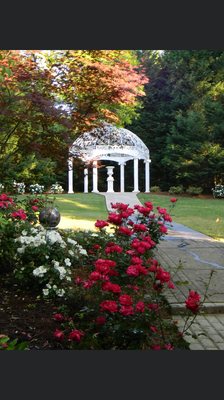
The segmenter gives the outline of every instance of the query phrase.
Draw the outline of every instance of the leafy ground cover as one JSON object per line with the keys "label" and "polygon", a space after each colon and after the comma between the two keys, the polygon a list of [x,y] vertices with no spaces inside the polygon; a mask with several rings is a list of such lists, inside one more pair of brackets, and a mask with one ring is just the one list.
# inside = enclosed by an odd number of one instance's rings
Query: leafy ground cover
{"label": "leafy ground cover", "polygon": [[[224,240],[224,199],[215,199],[210,196],[193,197],[187,196],[175,196],[178,200],[178,205],[172,213],[172,217],[174,222],[180,223],[200,232],[219,240]],[[139,199],[143,204],[146,201],[152,201],[155,206],[169,207],[170,203],[170,195],[146,194],[141,193],[137,195]]]}

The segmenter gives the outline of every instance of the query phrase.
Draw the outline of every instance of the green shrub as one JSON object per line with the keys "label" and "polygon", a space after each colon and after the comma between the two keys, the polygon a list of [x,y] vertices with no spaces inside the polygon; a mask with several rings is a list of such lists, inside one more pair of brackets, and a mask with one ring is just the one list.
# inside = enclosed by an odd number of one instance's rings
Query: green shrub
{"label": "green shrub", "polygon": [[152,186],[150,189],[151,192],[161,192],[161,190],[159,186]]}
{"label": "green shrub", "polygon": [[10,340],[10,338],[8,336],[0,334],[0,350],[27,350],[27,342],[22,342],[18,343],[18,339]]}
{"label": "green shrub", "polygon": [[169,194],[180,194],[184,193],[184,190],[183,185],[178,185],[180,186],[174,186],[170,187],[169,192]]}
{"label": "green shrub", "polygon": [[198,195],[202,193],[203,189],[202,187],[193,186],[189,186],[186,191],[186,193],[190,194],[191,195]]}

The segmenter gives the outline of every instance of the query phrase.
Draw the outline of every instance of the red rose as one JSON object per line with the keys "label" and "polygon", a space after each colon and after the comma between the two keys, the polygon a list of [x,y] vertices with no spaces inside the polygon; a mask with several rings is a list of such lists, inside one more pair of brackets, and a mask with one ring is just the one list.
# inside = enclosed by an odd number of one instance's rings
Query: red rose
{"label": "red rose", "polygon": [[127,269],[126,271],[127,275],[132,276],[134,277],[139,276],[140,273],[139,270],[136,265],[130,265]]}
{"label": "red rose", "polygon": [[104,282],[102,286],[102,290],[104,291],[108,291],[114,293],[119,293],[121,292],[121,288],[118,284],[114,284],[110,282]]}
{"label": "red rose", "polygon": [[85,335],[84,334],[82,331],[78,330],[74,329],[76,330],[71,331],[68,337],[68,339],[73,341],[80,342],[81,338]]}
{"label": "red rose", "polygon": [[119,298],[119,301],[121,305],[128,306],[132,305],[133,302],[131,296],[124,294],[125,295],[121,295]]}
{"label": "red rose", "polygon": [[154,326],[150,326],[150,330],[154,333],[157,333],[158,331],[158,329]]}
{"label": "red rose", "polygon": [[174,350],[174,346],[169,343],[167,344],[165,344],[164,347],[165,350]]}
{"label": "red rose", "polygon": [[82,286],[86,289],[87,289],[91,288],[94,284],[94,282],[90,280],[85,280],[87,281],[83,281]]}
{"label": "red rose", "polygon": [[101,248],[101,246],[97,244],[95,244],[91,247],[93,247],[93,249],[97,250]]}
{"label": "red rose", "polygon": [[141,258],[136,256],[134,256],[131,258],[131,262],[134,264],[141,264],[143,262]]}
{"label": "red rose", "polygon": [[160,214],[167,214],[167,212],[166,208],[162,208],[158,206],[157,209]]}
{"label": "red rose", "polygon": [[106,259],[99,259],[95,262],[95,266],[98,267],[105,266],[110,267],[108,268],[114,267],[116,266],[116,262],[112,260]]}
{"label": "red rose", "polygon": [[122,218],[126,219],[134,213],[134,209],[130,208],[127,208],[127,210],[121,212],[120,215]]}
{"label": "red rose", "polygon": [[90,273],[89,278],[90,280],[95,281],[102,279],[102,275],[97,271],[92,271],[94,272]]}
{"label": "red rose", "polygon": [[11,215],[13,218],[17,218],[22,220],[26,220],[27,216],[24,211],[23,209],[18,209],[20,210],[11,213]]}
{"label": "red rose", "polygon": [[124,316],[132,315],[134,314],[134,310],[132,306],[128,305],[129,306],[123,305],[122,304],[120,311],[120,313]]}
{"label": "red rose", "polygon": [[170,202],[175,203],[177,200],[177,198],[170,198]]}
{"label": "red rose", "polygon": [[168,230],[166,226],[162,224],[159,226],[159,228],[160,232],[166,234]]}
{"label": "red rose", "polygon": [[81,284],[83,282],[82,278],[78,277],[75,279],[75,283],[77,284]]}
{"label": "red rose", "polygon": [[159,308],[158,304],[155,303],[151,303],[147,305],[147,306],[150,310],[157,311]]}
{"label": "red rose", "polygon": [[162,267],[159,267],[157,270],[156,277],[155,275],[156,280],[159,280],[162,284],[166,282],[169,282],[170,280],[170,273],[165,271]]}
{"label": "red rose", "polygon": [[9,197],[4,193],[3,192],[0,196],[0,201],[7,201],[8,200],[9,202]]}
{"label": "red rose", "polygon": [[119,226],[118,232],[125,235],[130,236],[131,236],[133,232],[132,230],[128,228],[123,226]]}
{"label": "red rose", "polygon": [[100,303],[100,307],[102,311],[107,311],[113,313],[118,311],[118,306],[116,302],[114,301],[108,300],[106,300]]}
{"label": "red rose", "polygon": [[148,216],[150,213],[152,209],[151,207],[147,207],[136,205],[134,208],[138,210],[138,212],[144,215],[144,216]]}
{"label": "red rose", "polygon": [[111,246],[107,246],[105,250],[106,255],[107,254],[115,252],[116,253],[122,253],[123,249],[121,246],[117,245],[113,245]]}
{"label": "red rose", "polygon": [[101,220],[97,220],[95,224],[95,226],[99,228],[100,229],[105,228],[103,227],[109,226],[109,223],[107,221]]}
{"label": "red rose", "polygon": [[163,219],[167,222],[172,222],[172,217],[168,214],[164,214],[163,217]]}
{"label": "red rose", "polygon": [[37,206],[33,206],[31,207],[34,212],[38,211],[38,207]]}
{"label": "red rose", "polygon": [[112,213],[110,212],[108,216],[108,220],[107,220],[108,222],[113,224],[116,225],[121,225],[122,221],[122,216],[120,214]]}
{"label": "red rose", "polygon": [[161,346],[159,345],[152,345],[151,348],[153,350],[161,350]]}
{"label": "red rose", "polygon": [[168,286],[170,289],[174,289],[175,287],[174,283],[171,281],[168,282]]}
{"label": "red rose", "polygon": [[151,209],[152,211],[153,209],[153,204],[150,202],[145,202],[144,204],[146,207]]}
{"label": "red rose", "polygon": [[133,227],[134,231],[138,232],[139,231],[143,231],[141,232],[147,231],[147,228],[145,224],[134,224]]}
{"label": "red rose", "polygon": [[64,321],[64,316],[62,315],[63,314],[57,313],[53,315],[53,319],[56,321],[60,322]]}
{"label": "red rose", "polygon": [[55,339],[59,340],[59,341],[63,340],[65,336],[63,332],[63,331],[56,329],[53,335]]}
{"label": "red rose", "polygon": [[117,209],[121,211],[126,211],[128,208],[128,204],[120,203],[111,203],[111,205],[113,209]]}
{"label": "red rose", "polygon": [[142,312],[142,314],[145,310],[145,307],[144,302],[140,301],[137,303],[136,302],[135,310],[136,308],[136,312]]}
{"label": "red rose", "polygon": [[99,325],[104,325],[106,322],[106,317],[102,316],[98,316],[95,321],[97,321],[95,322]]}
{"label": "red rose", "polygon": [[190,310],[194,313],[196,313],[198,311],[200,304],[200,295],[195,291],[193,291],[191,290],[187,299],[185,302],[186,306],[186,308]]}

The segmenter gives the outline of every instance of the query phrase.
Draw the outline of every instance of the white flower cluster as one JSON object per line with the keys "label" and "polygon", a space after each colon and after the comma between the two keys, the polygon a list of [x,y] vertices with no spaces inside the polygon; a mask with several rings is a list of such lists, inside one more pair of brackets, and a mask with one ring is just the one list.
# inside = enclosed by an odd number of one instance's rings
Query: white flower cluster
{"label": "white flower cluster", "polygon": [[44,186],[42,185],[37,184],[33,184],[29,186],[29,189],[32,194],[42,194],[44,190]]}
{"label": "white flower cluster", "polygon": [[46,237],[46,231],[40,225],[39,229],[35,228],[31,228],[31,229],[30,233],[34,235],[28,235],[28,232],[24,230],[21,232],[21,236],[15,239],[15,242],[18,242],[22,246],[17,248],[17,252],[20,254],[24,253],[27,246],[34,247],[38,247],[43,244],[47,244]]}
{"label": "white flower cluster", "polygon": [[[26,259],[31,257],[35,266],[32,273],[35,278],[40,279],[40,283],[46,282],[46,285],[42,292],[44,296],[55,295],[61,297],[65,295],[65,289],[61,288],[63,284],[72,280],[71,276],[72,272],[71,268],[74,260],[78,260],[81,254],[87,256],[87,252],[77,241],[67,237],[62,237],[60,233],[56,230],[46,230],[43,226],[39,225],[36,227],[31,227],[31,229],[23,229],[19,238],[15,238],[15,242],[18,246],[17,251],[17,256],[21,263],[21,268],[17,271],[20,276],[21,277],[26,269]],[[37,253],[38,247],[42,245],[44,246],[39,250],[40,254]],[[36,249],[34,253],[38,255],[33,257],[33,250]],[[40,260],[41,265],[35,265]]]}
{"label": "white flower cluster", "polygon": [[17,192],[19,194],[23,194],[25,193],[25,189],[26,185],[25,186],[24,182],[17,183],[15,180],[13,183],[13,187]]}
{"label": "white flower cluster", "polygon": [[48,296],[50,292],[51,291],[52,291],[59,297],[63,297],[65,293],[65,290],[62,288],[58,288],[57,285],[55,285],[47,284],[45,288],[42,291],[44,296]]}
{"label": "white flower cluster", "polygon": [[4,186],[1,182],[0,185],[0,193],[4,190]]}
{"label": "white flower cluster", "polygon": [[[64,266],[60,266],[59,262],[55,260],[52,260],[52,262],[54,266],[54,270],[55,270],[59,273],[59,277],[61,281],[62,280],[66,279],[67,281],[71,281],[71,276],[70,278],[71,272],[69,268],[66,269]],[[64,261],[66,267],[70,267],[72,265],[70,259],[68,258],[67,257]]]}
{"label": "white flower cluster", "polygon": [[[69,243],[75,246],[77,250],[79,253],[80,254],[88,256],[86,255],[88,255],[86,250],[74,240],[70,238],[68,238],[67,241],[67,243]],[[71,251],[72,252],[73,252],[71,249],[69,254],[72,255]]]}
{"label": "white flower cluster", "polygon": [[48,242],[52,245],[56,243],[59,243],[62,248],[64,248],[66,247],[66,243],[62,238],[60,234],[60,233],[55,230],[46,230],[46,238]]}
{"label": "white flower cluster", "polygon": [[55,194],[59,194],[64,192],[64,190],[60,184],[56,182],[55,184],[52,184],[50,191],[50,192]]}
{"label": "white flower cluster", "polygon": [[45,266],[41,266],[33,270],[33,275],[37,277],[43,277],[44,275],[48,270]]}

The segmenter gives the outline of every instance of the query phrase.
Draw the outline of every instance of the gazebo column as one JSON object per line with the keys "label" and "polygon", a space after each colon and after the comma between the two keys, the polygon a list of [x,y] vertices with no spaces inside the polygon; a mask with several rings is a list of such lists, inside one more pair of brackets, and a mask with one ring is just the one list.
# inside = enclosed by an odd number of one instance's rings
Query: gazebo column
{"label": "gazebo column", "polygon": [[70,159],[69,157],[67,161],[68,163],[68,192],[69,194],[74,193],[73,188],[73,159],[71,156]]}
{"label": "gazebo column", "polygon": [[126,164],[127,163],[122,162],[118,163],[120,164],[120,192],[124,193],[123,192],[125,191],[125,187],[124,182],[125,184],[124,177],[124,168]]}
{"label": "gazebo column", "polygon": [[98,176],[97,161],[93,161],[93,188],[92,192],[97,192],[95,193],[99,192],[98,189]]}
{"label": "gazebo column", "polygon": [[137,193],[139,192],[138,179],[138,160],[136,157],[134,160],[134,188],[133,192]]}
{"label": "gazebo column", "polygon": [[88,168],[84,168],[84,193],[88,193]]}
{"label": "gazebo column", "polygon": [[145,167],[145,193],[150,192],[150,164],[151,160],[149,159],[145,160],[144,159]]}

